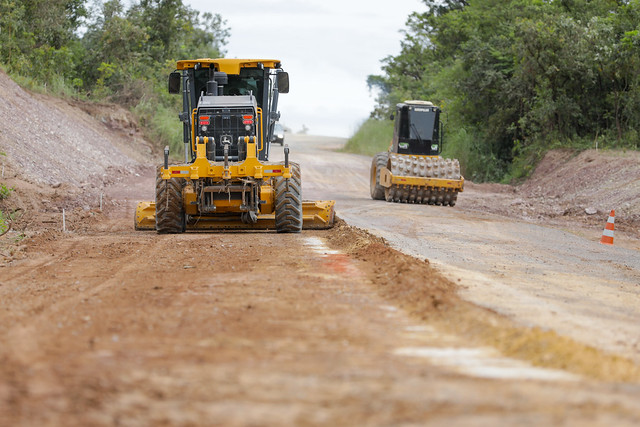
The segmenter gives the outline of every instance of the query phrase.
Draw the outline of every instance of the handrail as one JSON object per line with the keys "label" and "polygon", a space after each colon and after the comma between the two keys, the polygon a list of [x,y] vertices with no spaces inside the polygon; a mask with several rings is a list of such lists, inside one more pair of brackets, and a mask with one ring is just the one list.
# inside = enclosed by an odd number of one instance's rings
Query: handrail
{"label": "handrail", "polygon": [[259,116],[260,126],[260,147],[258,151],[259,152],[263,151],[264,147],[264,142],[263,125],[263,121],[262,108],[258,107],[257,108],[257,112]]}
{"label": "handrail", "polygon": [[192,112],[192,139],[191,137],[192,152],[196,153],[196,141],[195,120],[195,116],[197,112],[197,108],[194,108]]}

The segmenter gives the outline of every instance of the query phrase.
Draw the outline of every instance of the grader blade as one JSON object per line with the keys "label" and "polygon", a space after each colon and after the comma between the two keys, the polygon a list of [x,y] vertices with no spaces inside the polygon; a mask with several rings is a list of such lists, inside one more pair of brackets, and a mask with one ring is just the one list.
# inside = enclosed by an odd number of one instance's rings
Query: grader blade
{"label": "grader blade", "polygon": [[139,202],[136,209],[135,220],[134,222],[135,230],[155,230],[156,225],[155,214],[155,202]]}
{"label": "grader blade", "polygon": [[[275,230],[275,214],[259,214],[255,224],[248,224],[244,223],[238,218],[196,217],[186,224],[186,230]],[[326,229],[330,228],[334,225],[335,211],[335,201],[303,201],[303,229]],[[139,202],[136,210],[135,225],[135,230],[155,230],[155,202]]]}

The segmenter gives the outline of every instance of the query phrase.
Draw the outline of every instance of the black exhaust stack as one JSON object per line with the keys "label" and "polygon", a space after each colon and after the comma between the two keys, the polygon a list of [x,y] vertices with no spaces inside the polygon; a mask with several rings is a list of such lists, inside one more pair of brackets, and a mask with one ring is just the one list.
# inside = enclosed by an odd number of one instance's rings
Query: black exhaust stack
{"label": "black exhaust stack", "polygon": [[228,84],[228,77],[226,73],[217,71],[214,71],[212,80],[209,80],[206,85],[207,91],[206,95],[211,96],[223,96],[223,89],[224,85]]}
{"label": "black exhaust stack", "polygon": [[206,89],[207,87],[206,95],[209,96],[213,96],[218,95],[218,84],[215,80],[211,80],[207,82]]}

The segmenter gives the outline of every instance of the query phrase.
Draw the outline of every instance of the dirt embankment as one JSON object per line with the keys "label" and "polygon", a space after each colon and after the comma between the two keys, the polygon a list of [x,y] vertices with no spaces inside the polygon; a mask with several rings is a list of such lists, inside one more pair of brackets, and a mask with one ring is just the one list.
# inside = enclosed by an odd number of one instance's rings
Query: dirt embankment
{"label": "dirt embankment", "polygon": [[479,193],[479,197],[464,200],[469,208],[539,223],[565,224],[578,223],[589,226],[604,227],[604,222],[611,210],[615,210],[616,220],[616,229],[640,238],[640,153],[631,151],[603,151],[589,150],[582,152],[570,150],[555,150],[547,153],[528,180],[521,185],[517,186],[495,184],[467,185]]}
{"label": "dirt embankment", "polygon": [[[100,206],[101,195],[107,187],[116,183],[132,182],[148,170],[154,147],[144,137],[132,115],[118,106],[88,103],[79,101],[66,101],[49,96],[26,91],[13,82],[4,72],[0,71],[0,149],[5,155],[0,157],[2,172],[1,182],[14,190],[9,198],[0,202],[0,210],[16,217],[14,228],[28,235],[41,229],[49,229],[54,222],[56,229],[60,224],[59,214],[64,208],[70,215],[75,208],[85,213]],[[117,203],[112,200],[104,200],[104,204]]]}

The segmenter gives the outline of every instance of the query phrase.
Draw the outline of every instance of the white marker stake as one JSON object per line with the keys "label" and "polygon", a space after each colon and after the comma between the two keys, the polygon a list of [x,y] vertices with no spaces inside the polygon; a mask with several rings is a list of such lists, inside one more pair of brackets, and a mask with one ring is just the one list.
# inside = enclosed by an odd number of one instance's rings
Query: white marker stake
{"label": "white marker stake", "polygon": [[63,208],[63,217],[62,215],[63,223],[63,232],[66,232],[66,222],[65,215],[65,211]]}

